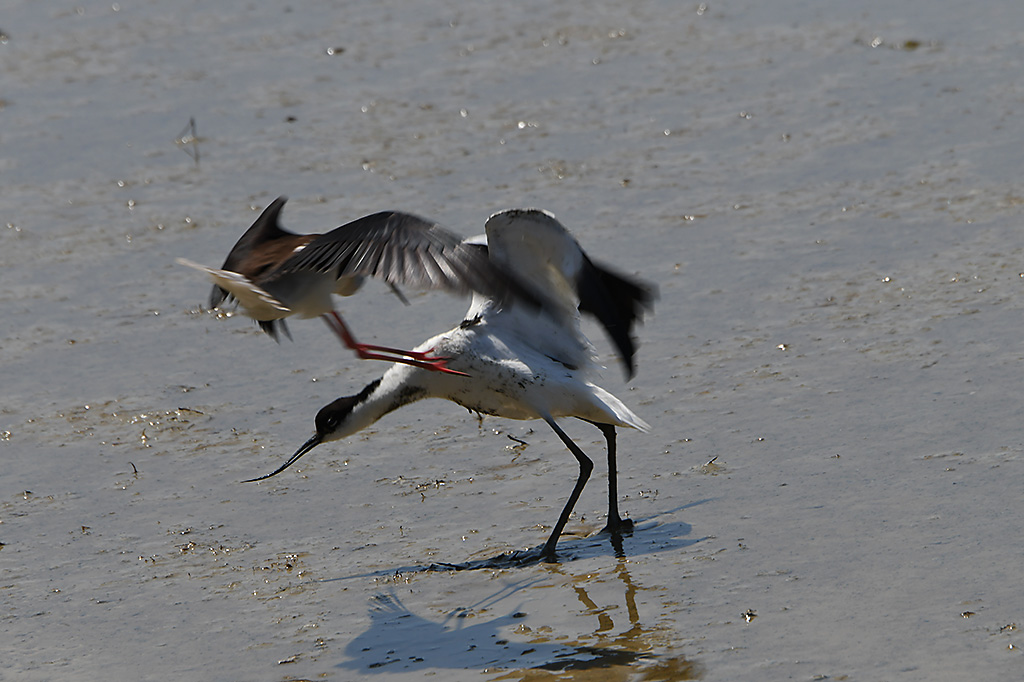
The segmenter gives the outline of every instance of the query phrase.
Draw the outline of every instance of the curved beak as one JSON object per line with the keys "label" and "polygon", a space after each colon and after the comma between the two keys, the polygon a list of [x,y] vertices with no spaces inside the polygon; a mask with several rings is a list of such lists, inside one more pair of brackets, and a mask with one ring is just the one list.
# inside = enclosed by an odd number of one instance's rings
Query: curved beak
{"label": "curved beak", "polygon": [[282,472],[293,464],[299,459],[322,442],[322,436],[319,434],[314,434],[311,438],[304,443],[283,465],[271,473],[263,476],[243,481],[244,482],[256,482],[264,480],[277,475]]}

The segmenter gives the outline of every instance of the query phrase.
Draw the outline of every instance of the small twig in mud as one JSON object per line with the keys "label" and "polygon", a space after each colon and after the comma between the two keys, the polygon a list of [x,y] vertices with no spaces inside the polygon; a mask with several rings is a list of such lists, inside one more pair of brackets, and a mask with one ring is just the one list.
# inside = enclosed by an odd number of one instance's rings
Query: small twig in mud
{"label": "small twig in mud", "polygon": [[529,444],[525,441],[511,434],[506,434],[509,439],[524,446],[528,446]]}
{"label": "small twig in mud", "polygon": [[196,133],[196,127],[194,117],[191,117],[189,122],[179,135],[174,141],[176,145],[182,148],[194,161],[198,167],[200,157],[198,147],[199,138]]}

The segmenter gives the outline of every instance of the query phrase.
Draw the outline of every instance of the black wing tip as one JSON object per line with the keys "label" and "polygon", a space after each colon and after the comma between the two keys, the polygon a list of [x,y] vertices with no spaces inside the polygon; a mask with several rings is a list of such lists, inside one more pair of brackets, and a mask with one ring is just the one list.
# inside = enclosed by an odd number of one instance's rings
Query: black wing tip
{"label": "black wing tip", "polygon": [[637,341],[631,333],[635,325],[643,322],[645,311],[652,311],[659,294],[656,286],[627,275],[616,272],[603,265],[596,264],[588,258],[576,286],[580,297],[580,310],[595,316],[605,329],[623,362],[627,380],[632,378],[636,371],[635,358]]}
{"label": "black wing tip", "polygon": [[293,339],[285,320],[281,319],[277,320],[258,320],[256,321],[260,328],[276,342],[280,343],[280,337],[279,333],[283,333],[291,342]]}
{"label": "black wing tip", "polygon": [[280,227],[279,222],[280,213],[288,198],[282,195],[270,203],[238,240],[230,250],[223,264],[220,269],[236,272],[239,263],[256,247],[262,243],[293,234]]}
{"label": "black wing tip", "polygon": [[647,311],[653,312],[655,302],[660,299],[660,291],[657,285],[639,280],[634,279],[632,282],[640,290],[636,299],[643,309]]}
{"label": "black wing tip", "polygon": [[288,200],[288,196],[280,195],[265,207],[255,222],[261,222],[265,218],[274,225],[277,225],[280,214],[285,204]]}
{"label": "black wing tip", "polygon": [[287,200],[287,196],[281,195],[270,203],[261,213],[253,224],[252,228],[257,228],[261,237],[265,238],[278,236],[282,233],[289,234],[282,229],[279,224],[280,214]]}

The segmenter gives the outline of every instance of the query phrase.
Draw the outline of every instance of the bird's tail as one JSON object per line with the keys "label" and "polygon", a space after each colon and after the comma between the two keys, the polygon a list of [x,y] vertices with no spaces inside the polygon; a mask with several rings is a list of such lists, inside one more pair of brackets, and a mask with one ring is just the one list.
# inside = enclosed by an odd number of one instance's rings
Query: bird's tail
{"label": "bird's tail", "polygon": [[611,393],[596,385],[592,385],[593,395],[607,413],[608,417],[613,417],[612,423],[621,426],[630,427],[645,432],[651,432],[651,427]]}
{"label": "bird's tail", "polygon": [[227,291],[230,295],[238,300],[247,314],[257,320],[272,320],[284,317],[291,312],[289,308],[244,276],[234,272],[212,268],[198,264],[183,258],[178,258],[175,262],[206,273],[216,285]]}

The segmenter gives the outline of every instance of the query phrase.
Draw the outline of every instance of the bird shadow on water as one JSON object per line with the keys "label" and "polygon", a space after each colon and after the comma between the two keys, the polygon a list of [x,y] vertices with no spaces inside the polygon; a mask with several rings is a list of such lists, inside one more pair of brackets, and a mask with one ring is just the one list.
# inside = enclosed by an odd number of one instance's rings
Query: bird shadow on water
{"label": "bird shadow on water", "polygon": [[[681,549],[697,543],[704,539],[681,539],[691,532],[691,525],[679,522],[661,524],[651,521],[636,521],[634,527],[623,533],[600,532],[594,535],[572,539],[565,538],[559,543],[556,563],[570,563],[611,553],[615,558],[620,559],[674,549]],[[495,556],[458,563],[437,562],[426,565],[399,569],[403,573],[433,571],[454,571],[513,568],[524,567],[544,561],[542,554],[543,544],[531,549],[505,552]]]}
{"label": "bird shadow on water", "polygon": [[[706,502],[701,500],[642,519],[635,519],[633,529],[620,535],[603,532],[591,536],[574,538],[562,537],[557,548],[557,564],[564,564],[608,554],[620,559],[682,549],[701,542],[707,538],[686,538],[692,531],[692,525],[678,521],[658,522],[659,518],[667,517],[676,512]],[[541,551],[543,544],[530,549],[504,552],[495,556],[458,563],[440,562],[392,568],[330,579],[325,581],[344,580],[359,578],[384,578],[406,574],[451,571],[511,569],[529,566],[542,562]]]}
{"label": "bird shadow on water", "polygon": [[[673,636],[662,627],[646,625],[637,604],[637,593],[648,589],[633,582],[628,558],[687,547],[702,539],[685,539],[692,527],[682,522],[659,523],[651,518],[637,522],[632,534],[619,537],[604,534],[571,540],[559,545],[558,563],[518,562],[514,559],[539,553],[539,548],[461,564],[431,564],[381,572],[380,578],[418,572],[461,571],[485,568],[512,568],[532,563],[570,590],[581,606],[578,617],[593,620],[593,631],[569,637],[543,622],[548,613],[524,614],[525,593],[532,588],[552,588],[552,582],[543,575],[531,574],[470,606],[458,607],[439,620],[412,612],[392,590],[375,594],[370,601],[370,626],[347,645],[345,652],[350,659],[336,666],[341,669],[372,673],[421,672],[438,669],[475,671],[492,675],[495,680],[638,680],[667,681],[700,679],[705,671],[699,663],[671,653]],[[578,576],[571,570],[576,562],[611,554],[616,561],[610,568],[595,571],[592,564]],[[487,617],[500,602],[511,600],[516,594],[524,597],[517,605],[506,608],[503,615]],[[609,584],[620,583],[611,604],[598,604],[608,600]],[[662,622],[663,613],[648,614],[649,621]],[[551,608],[549,596],[537,603]]]}
{"label": "bird shadow on water", "polygon": [[[351,658],[335,667],[365,673],[419,673],[441,669],[474,671],[495,676],[494,680],[574,680],[579,682],[636,679],[663,682],[700,679],[705,671],[699,663],[679,655],[659,654],[671,637],[661,627],[645,625],[637,604],[637,593],[646,589],[634,583],[627,560],[620,558],[604,576],[589,571],[577,576],[566,571],[560,564],[545,564],[546,569],[561,579],[581,606],[580,617],[593,621],[593,632],[567,638],[541,622],[545,614],[531,615],[522,611],[522,604],[505,610],[505,614],[486,618],[495,605],[533,587],[550,588],[549,581],[539,578],[519,581],[471,606],[456,608],[438,621],[414,613],[391,591],[377,593],[371,599],[369,627],[349,643],[344,652]],[[609,604],[597,603],[606,597],[590,595],[599,586],[603,587],[617,579],[623,586],[622,597]],[[650,620],[661,620],[660,613]]]}

